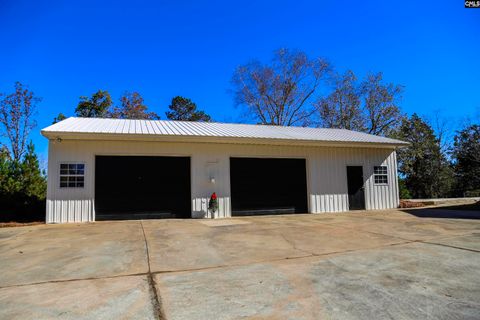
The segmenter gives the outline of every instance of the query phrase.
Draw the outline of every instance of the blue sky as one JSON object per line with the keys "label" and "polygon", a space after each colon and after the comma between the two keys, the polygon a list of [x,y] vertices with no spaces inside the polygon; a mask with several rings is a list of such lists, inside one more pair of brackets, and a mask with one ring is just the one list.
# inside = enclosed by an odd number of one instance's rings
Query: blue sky
{"label": "blue sky", "polygon": [[369,72],[383,71],[385,80],[406,86],[401,105],[405,112],[429,115],[437,110],[455,126],[466,117],[476,116],[480,109],[480,10],[465,9],[462,1],[294,1],[55,1],[0,0],[0,92],[12,91],[14,81],[21,81],[43,99],[38,109],[38,127],[31,135],[42,157],[46,159],[47,141],[38,133],[60,112],[71,116],[80,95],[89,95],[99,89],[108,90],[116,101],[125,90],[141,92],[149,108],[163,116],[173,96],[180,95],[190,98],[219,121],[237,121],[241,112],[234,105],[229,83],[235,67],[252,59],[268,61],[275,49],[282,47],[302,50],[312,56],[327,57],[340,73],[351,68],[359,77]]}

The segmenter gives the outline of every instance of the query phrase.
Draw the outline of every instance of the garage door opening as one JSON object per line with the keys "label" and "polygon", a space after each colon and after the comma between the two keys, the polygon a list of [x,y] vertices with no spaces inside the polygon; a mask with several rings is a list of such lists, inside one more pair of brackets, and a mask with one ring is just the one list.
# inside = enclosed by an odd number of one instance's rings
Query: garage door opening
{"label": "garage door opening", "polygon": [[191,218],[190,157],[127,156],[96,156],[95,167],[95,204],[96,220],[112,220],[160,218]]}
{"label": "garage door opening", "polygon": [[273,214],[302,213],[307,213],[308,209],[307,200],[306,165],[305,159],[239,158],[230,158],[232,216],[250,215]]}

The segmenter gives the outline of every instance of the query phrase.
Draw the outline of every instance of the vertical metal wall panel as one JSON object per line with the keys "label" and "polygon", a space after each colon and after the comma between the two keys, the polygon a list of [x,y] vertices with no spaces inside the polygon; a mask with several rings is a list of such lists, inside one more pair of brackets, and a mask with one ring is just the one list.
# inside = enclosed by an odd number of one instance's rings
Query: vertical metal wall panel
{"label": "vertical metal wall panel", "polygon": [[[118,155],[187,156],[191,158],[191,202],[192,218],[211,218],[207,209],[210,194],[216,191],[219,201],[219,209],[215,214],[215,218],[231,217],[230,178],[230,157],[260,157],[305,158],[307,165],[307,185],[309,213],[337,212],[348,211],[348,192],[346,172],[346,165],[363,165],[365,184],[366,209],[383,209],[398,207],[398,186],[396,170],[396,155],[394,149],[368,148],[282,146],[260,145],[197,143],[178,143],[127,141],[94,141],[66,140],[58,142],[52,140],[49,144],[47,203],[47,223],[82,222],[95,221],[94,202],[95,155]],[[85,164],[85,188],[59,188],[59,165],[63,162],[80,162]],[[374,185],[373,168],[377,165],[388,165],[388,185]],[[215,178],[215,183],[211,183],[211,178]]]}

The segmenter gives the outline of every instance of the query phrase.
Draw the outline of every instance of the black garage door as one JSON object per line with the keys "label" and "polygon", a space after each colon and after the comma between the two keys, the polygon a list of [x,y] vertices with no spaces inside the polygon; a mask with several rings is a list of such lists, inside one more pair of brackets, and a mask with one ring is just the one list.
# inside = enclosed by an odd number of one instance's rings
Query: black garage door
{"label": "black garage door", "polygon": [[230,158],[231,187],[232,215],[236,216],[243,215],[266,214],[299,213],[307,213],[306,163],[305,159],[282,159],[248,158]]}
{"label": "black garage door", "polygon": [[182,218],[187,218],[191,217],[190,168],[190,158],[186,157],[124,156],[96,156],[95,169],[95,208],[97,220],[116,219],[137,219],[171,217]]}

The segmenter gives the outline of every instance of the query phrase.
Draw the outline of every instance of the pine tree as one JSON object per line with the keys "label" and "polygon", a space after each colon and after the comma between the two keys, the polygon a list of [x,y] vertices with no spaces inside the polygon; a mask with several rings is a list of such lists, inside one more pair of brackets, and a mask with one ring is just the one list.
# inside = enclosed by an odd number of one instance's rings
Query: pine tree
{"label": "pine tree", "polygon": [[480,196],[480,125],[471,125],[458,132],[454,139],[454,144],[452,154],[454,161],[454,167],[456,178],[456,195],[459,196]]}
{"label": "pine tree", "polygon": [[171,120],[186,121],[200,121],[207,122],[211,121],[211,117],[203,111],[197,109],[197,107],[195,103],[189,99],[179,96],[173,98],[171,103],[169,107],[170,111],[166,112],[167,118]]}
{"label": "pine tree", "polygon": [[44,200],[46,196],[46,180],[40,169],[39,164],[38,158],[35,152],[34,146],[31,141],[27,148],[27,151],[21,165],[22,179],[22,191],[26,196],[34,198],[40,200]]}

